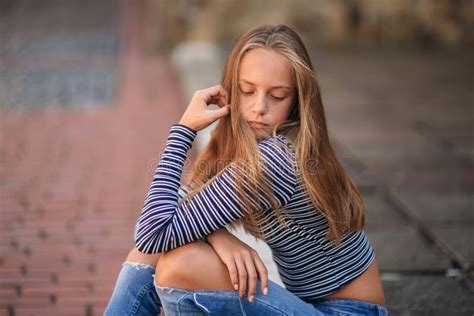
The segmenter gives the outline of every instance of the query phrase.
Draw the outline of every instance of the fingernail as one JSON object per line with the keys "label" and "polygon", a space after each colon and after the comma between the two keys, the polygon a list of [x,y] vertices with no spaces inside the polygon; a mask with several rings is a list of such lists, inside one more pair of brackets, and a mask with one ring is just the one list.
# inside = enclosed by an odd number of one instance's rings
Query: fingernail
{"label": "fingernail", "polygon": [[253,295],[249,297],[249,302],[252,303],[254,298],[254,296]]}
{"label": "fingernail", "polygon": [[237,290],[238,290],[238,284],[234,284],[234,289]]}
{"label": "fingernail", "polygon": [[268,293],[268,288],[267,287],[263,289],[265,290],[263,291],[264,295],[267,295]]}

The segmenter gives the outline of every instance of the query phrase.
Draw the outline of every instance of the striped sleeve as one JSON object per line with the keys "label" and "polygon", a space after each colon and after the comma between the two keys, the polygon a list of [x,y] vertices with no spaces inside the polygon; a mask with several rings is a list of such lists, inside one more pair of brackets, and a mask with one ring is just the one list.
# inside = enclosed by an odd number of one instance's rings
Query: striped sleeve
{"label": "striped sleeve", "polygon": [[[187,187],[185,187],[181,186],[178,190],[178,204],[189,192]],[[135,224],[133,235],[133,238],[136,240],[138,228],[138,220]]]}
{"label": "striped sleeve", "polygon": [[[178,206],[180,185],[183,166],[196,135],[195,131],[181,124],[175,124],[171,126],[165,147],[136,225],[135,242],[137,249],[141,252],[149,254],[167,251],[201,238],[218,229],[242,217],[244,213],[242,204],[235,189],[235,169],[233,163],[229,164],[225,170],[208,185],[184,203]],[[296,188],[296,176],[294,166],[294,161],[289,153],[269,138],[258,143],[264,168],[272,190],[275,195],[278,206],[284,206],[289,202]],[[270,206],[269,202],[260,198],[262,208]]]}

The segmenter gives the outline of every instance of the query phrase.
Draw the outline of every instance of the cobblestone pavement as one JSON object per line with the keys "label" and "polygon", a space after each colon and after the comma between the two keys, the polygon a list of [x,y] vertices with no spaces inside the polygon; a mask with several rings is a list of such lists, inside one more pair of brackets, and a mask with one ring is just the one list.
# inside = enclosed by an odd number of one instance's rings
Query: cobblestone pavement
{"label": "cobblestone pavement", "polygon": [[74,107],[60,108],[53,106],[39,108],[21,107],[15,111],[3,109],[1,113],[0,178],[1,221],[0,234],[0,315],[101,315],[111,293],[122,262],[133,245],[133,225],[140,211],[171,124],[176,123],[183,111],[176,74],[166,58],[148,57],[143,53],[140,23],[140,6],[127,1],[126,31],[123,51],[118,62],[120,69],[119,95],[117,101],[94,107]]}

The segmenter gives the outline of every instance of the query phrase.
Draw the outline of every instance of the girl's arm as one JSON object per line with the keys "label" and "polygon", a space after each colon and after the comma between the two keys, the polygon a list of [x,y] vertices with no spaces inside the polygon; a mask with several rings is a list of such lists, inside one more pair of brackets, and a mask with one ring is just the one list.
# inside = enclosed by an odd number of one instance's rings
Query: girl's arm
{"label": "girl's arm", "polygon": [[[200,238],[238,219],[244,215],[243,204],[238,197],[234,183],[235,169],[233,164],[229,164],[222,174],[217,177],[208,185],[185,203],[178,206],[178,194],[183,166],[196,135],[196,131],[182,124],[175,124],[171,126],[164,151],[149,190],[136,226],[135,243],[139,251],[150,254],[167,251]],[[269,138],[261,141],[258,145],[265,170],[272,190],[275,195],[278,206],[285,206],[291,198],[296,186],[296,177],[294,169],[294,159],[282,148],[275,144],[273,139]],[[259,203],[269,207],[270,203],[262,198]]]}

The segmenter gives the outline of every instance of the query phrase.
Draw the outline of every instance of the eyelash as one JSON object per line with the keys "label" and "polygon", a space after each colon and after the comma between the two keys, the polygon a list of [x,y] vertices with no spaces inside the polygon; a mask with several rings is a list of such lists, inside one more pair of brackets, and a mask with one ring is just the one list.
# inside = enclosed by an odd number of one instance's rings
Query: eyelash
{"label": "eyelash", "polygon": [[[286,98],[284,97],[280,97],[270,96],[273,98],[278,101],[282,101]],[[251,92],[246,92],[241,90],[241,93],[245,95],[250,95],[253,93]]]}

